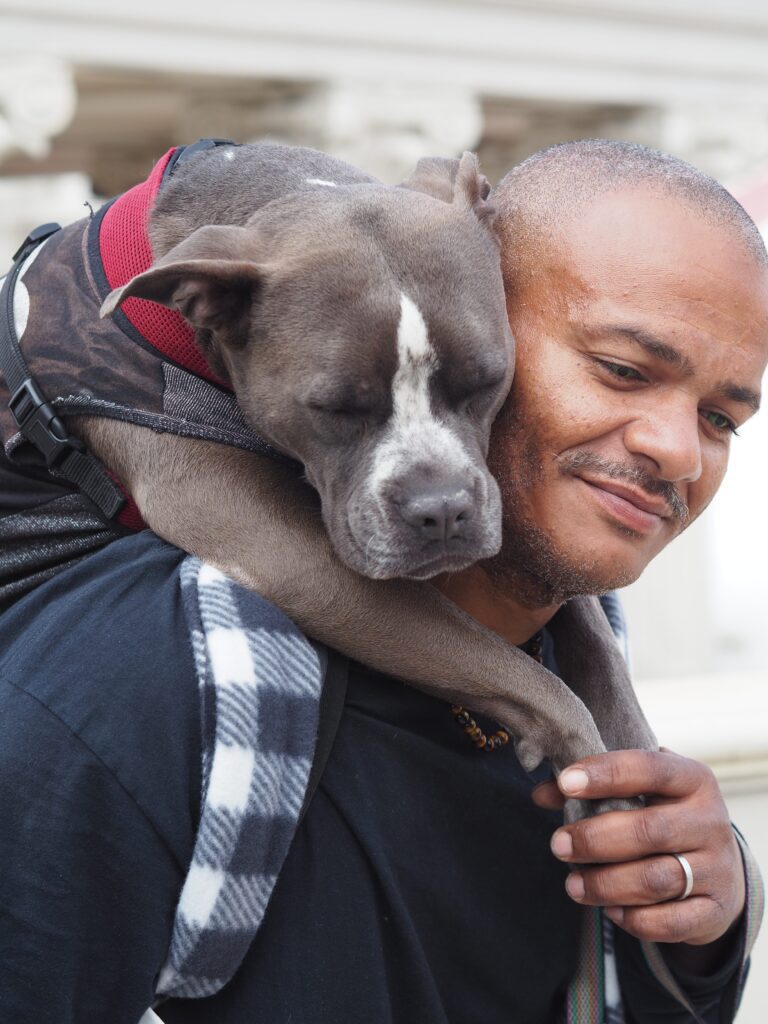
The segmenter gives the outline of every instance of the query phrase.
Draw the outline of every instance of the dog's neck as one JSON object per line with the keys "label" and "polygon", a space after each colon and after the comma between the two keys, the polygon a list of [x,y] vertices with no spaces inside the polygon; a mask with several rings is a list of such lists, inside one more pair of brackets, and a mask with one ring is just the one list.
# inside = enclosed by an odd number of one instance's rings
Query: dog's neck
{"label": "dog's neck", "polygon": [[473,565],[459,572],[436,578],[433,582],[441,592],[474,619],[512,644],[517,645],[524,643],[541,630],[557,611],[560,605],[555,604],[538,608],[525,607],[512,596],[500,592],[480,565]]}
{"label": "dog's neck", "polygon": [[[150,214],[163,180],[164,172],[175,150],[171,149],[160,159],[147,179],[117,198],[105,212],[99,229],[99,246],[102,265],[110,288],[120,287],[152,265],[153,253],[148,234]],[[195,341],[194,332],[178,312],[143,299],[131,298],[124,303],[122,313],[141,337],[174,363],[197,375],[222,386],[227,386],[212,370]]]}

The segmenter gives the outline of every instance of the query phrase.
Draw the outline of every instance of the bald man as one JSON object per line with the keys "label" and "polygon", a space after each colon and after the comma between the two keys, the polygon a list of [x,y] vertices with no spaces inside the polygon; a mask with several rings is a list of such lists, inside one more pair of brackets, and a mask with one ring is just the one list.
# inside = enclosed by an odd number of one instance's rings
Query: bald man
{"label": "bald man", "polygon": [[[732,1021],[741,991],[750,918],[742,857],[716,782],[707,767],[668,752],[615,751],[572,766],[555,781],[523,771],[509,745],[479,753],[445,704],[352,663],[345,711],[323,776],[282,868],[263,924],[229,984],[208,999],[171,999],[157,1009],[165,1024],[200,1022],[516,1022],[548,1024],[561,1019],[576,962],[582,906],[600,906],[615,925],[616,966],[627,1021]],[[732,433],[756,410],[768,354],[768,260],[758,232],[739,205],[715,182],[675,159],[625,143],[574,143],[538,154],[509,174],[497,189],[509,316],[519,351],[513,390],[495,425],[490,461],[504,498],[504,547],[498,558],[437,582],[444,593],[475,619],[558,668],[547,624],[565,600],[577,594],[600,594],[635,580],[654,556],[704,510],[723,480]],[[1,625],[16,641],[4,671],[5,828],[0,829],[0,855],[8,867],[0,900],[8,918],[1,931],[0,1006],[13,1022],[137,1021],[150,999],[192,847],[199,804],[199,716],[193,666],[177,607],[180,553],[145,534],[113,545],[67,573],[67,604],[53,580],[9,612]],[[646,794],[646,808],[563,826],[560,812],[564,795],[592,798]],[[28,624],[57,637],[68,656],[45,691],[27,686],[25,663],[37,651]],[[125,667],[119,695],[104,694],[92,667],[119,651]],[[658,980],[665,970],[693,1009],[684,1009]],[[659,943],[660,963],[652,970],[640,941]],[[603,1019],[622,1019],[614,992]]]}

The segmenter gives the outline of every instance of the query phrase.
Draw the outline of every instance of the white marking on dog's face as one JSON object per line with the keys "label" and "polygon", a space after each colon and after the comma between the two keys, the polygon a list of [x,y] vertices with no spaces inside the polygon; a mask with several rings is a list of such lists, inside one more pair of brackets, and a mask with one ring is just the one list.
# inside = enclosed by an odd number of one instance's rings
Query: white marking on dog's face
{"label": "white marking on dog's face", "polygon": [[305,180],[307,184],[311,184],[324,186],[333,188],[338,187],[338,184],[332,181],[322,179],[314,178],[307,178]]}
{"label": "white marking on dog's face", "polygon": [[400,316],[397,332],[397,368],[392,381],[392,414],[383,439],[375,455],[367,489],[375,499],[381,500],[383,488],[397,476],[402,476],[412,467],[421,462],[434,467],[438,474],[474,476],[472,462],[460,438],[433,414],[430,398],[430,382],[439,365],[437,354],[430,342],[427,325],[418,307],[405,293],[401,293]]}

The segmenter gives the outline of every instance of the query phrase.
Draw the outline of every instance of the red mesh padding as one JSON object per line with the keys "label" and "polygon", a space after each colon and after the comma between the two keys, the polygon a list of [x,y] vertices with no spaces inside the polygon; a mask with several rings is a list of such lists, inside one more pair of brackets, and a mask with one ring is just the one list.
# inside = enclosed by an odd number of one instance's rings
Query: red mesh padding
{"label": "red mesh padding", "polygon": [[117,521],[126,528],[138,533],[148,527],[143,519],[137,505],[126,489],[117,475],[108,468],[104,467],[108,475],[119,488],[127,499],[125,504],[117,517]]}
{"label": "red mesh padding", "polygon": [[[165,168],[175,150],[171,149],[160,159],[147,179],[122,195],[111,205],[102,219],[99,238],[101,259],[108,282],[112,289],[122,286],[135,276],[151,267],[153,256],[148,237],[149,214],[160,185]],[[128,298],[121,307],[127,318],[146,340],[168,358],[193,373],[218,384],[223,383],[212,371],[195,343],[193,331],[179,313],[148,300]]]}
{"label": "red mesh padding", "polygon": [[126,503],[118,516],[118,521],[120,524],[134,532],[140,532],[148,527],[144,521],[134,500],[128,495]]}

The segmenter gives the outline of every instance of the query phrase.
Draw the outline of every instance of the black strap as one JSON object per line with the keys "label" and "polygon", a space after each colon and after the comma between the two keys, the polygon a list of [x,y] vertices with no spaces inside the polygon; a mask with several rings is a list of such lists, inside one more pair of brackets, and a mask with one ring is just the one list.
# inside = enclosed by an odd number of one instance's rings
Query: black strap
{"label": "black strap", "polygon": [[32,376],[22,354],[16,333],[14,310],[14,291],[25,261],[35,248],[60,229],[60,224],[50,223],[39,227],[30,233],[14,255],[14,264],[5,279],[0,296],[0,367],[10,394],[9,408],[21,433],[44,457],[47,467],[78,487],[98,508],[107,519],[116,518],[125,503],[125,497],[98,460],[87,451],[80,440],[71,436]]}
{"label": "black strap", "polygon": [[161,182],[161,188],[172,175],[178,166],[197,153],[224,146],[240,146],[232,140],[221,138],[202,138],[191,144],[177,147],[168,162],[164,170]]}
{"label": "black strap", "polygon": [[319,711],[318,731],[313,759],[303,805],[297,823],[297,828],[301,823],[309,807],[325,768],[338,730],[347,692],[349,663],[347,658],[335,651],[328,650],[328,662],[324,678]]}

